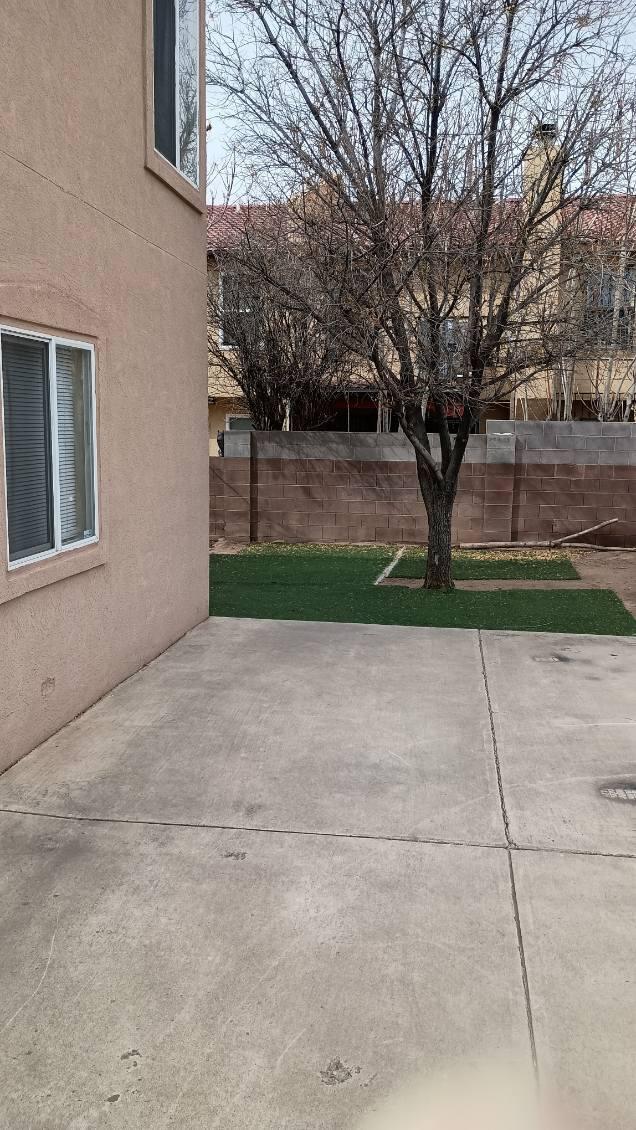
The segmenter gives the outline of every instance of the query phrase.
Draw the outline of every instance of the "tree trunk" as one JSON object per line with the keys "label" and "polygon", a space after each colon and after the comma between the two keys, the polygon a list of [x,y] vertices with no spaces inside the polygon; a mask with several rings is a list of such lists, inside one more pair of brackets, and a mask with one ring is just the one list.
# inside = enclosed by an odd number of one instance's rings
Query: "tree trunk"
{"label": "tree trunk", "polygon": [[430,495],[425,500],[428,518],[428,546],[427,567],[424,587],[428,589],[449,590],[454,588],[452,573],[451,527],[454,496],[449,497],[447,490],[436,485],[430,488]]}
{"label": "tree trunk", "polygon": [[453,509],[457,488],[457,472],[453,473],[447,467],[447,476],[441,482],[433,474],[422,456],[416,449],[416,462],[418,481],[428,517],[428,547],[427,566],[424,588],[448,591],[454,588],[452,573],[451,530]]}

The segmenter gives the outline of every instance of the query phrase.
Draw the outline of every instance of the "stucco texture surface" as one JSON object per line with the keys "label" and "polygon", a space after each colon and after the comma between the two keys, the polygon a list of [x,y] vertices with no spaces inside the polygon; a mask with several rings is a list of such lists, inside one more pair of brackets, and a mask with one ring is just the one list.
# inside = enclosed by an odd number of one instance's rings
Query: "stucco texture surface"
{"label": "stucco texture surface", "polygon": [[[0,768],[6,767],[207,616],[207,464],[204,222],[200,212],[144,167],[144,65],[143,4],[126,0],[113,11],[72,1],[63,5],[9,2],[0,49],[0,86],[2,110],[0,324],[78,337],[95,343],[100,534],[100,546],[8,572],[6,537],[0,539]],[[0,483],[0,523],[5,524],[4,483]]]}

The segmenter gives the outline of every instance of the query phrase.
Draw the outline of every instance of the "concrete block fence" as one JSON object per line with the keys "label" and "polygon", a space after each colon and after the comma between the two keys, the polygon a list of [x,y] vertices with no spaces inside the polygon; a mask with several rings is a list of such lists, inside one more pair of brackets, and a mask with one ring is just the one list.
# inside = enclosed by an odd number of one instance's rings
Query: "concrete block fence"
{"label": "concrete block fence", "polygon": [[[257,541],[422,543],[427,537],[426,513],[418,491],[413,448],[400,434],[320,432],[225,433],[225,456],[210,458],[210,536],[241,542]],[[610,517],[620,521],[591,538],[603,544],[636,545],[636,424],[624,424],[488,421],[486,435],[471,436],[460,476],[453,532],[454,542],[542,540],[578,532]]]}

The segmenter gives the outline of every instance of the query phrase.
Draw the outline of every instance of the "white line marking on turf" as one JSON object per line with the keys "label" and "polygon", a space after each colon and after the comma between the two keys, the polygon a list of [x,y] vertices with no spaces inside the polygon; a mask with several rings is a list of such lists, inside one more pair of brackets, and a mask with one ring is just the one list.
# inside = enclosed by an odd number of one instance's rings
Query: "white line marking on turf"
{"label": "white line marking on turf", "polygon": [[378,585],[389,576],[407,548],[406,546],[402,546],[397,552],[395,556],[375,580],[374,584]]}

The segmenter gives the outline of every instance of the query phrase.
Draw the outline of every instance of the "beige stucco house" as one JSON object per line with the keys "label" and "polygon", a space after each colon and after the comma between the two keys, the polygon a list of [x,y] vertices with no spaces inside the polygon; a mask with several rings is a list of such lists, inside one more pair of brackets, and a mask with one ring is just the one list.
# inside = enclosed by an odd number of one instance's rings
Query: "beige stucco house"
{"label": "beige stucco house", "polygon": [[1,208],[0,327],[0,769],[8,766],[207,616],[207,470],[205,297],[206,293],[203,38],[203,0],[121,0],[116,4],[5,0],[0,43]]}
{"label": "beige stucco house", "polygon": [[[550,249],[547,276],[556,279],[553,285],[555,313],[560,308],[564,321],[578,328],[579,347],[561,364],[540,374],[484,408],[479,426],[485,431],[487,419],[580,419],[633,420],[636,409],[636,197],[619,194],[599,198],[594,209],[583,215],[575,235]],[[233,280],[226,265],[248,231],[267,226],[268,205],[253,204],[240,207],[221,205],[208,207],[208,270],[210,285],[222,311],[237,289],[223,285]],[[361,368],[357,382],[332,405],[327,426],[330,430],[358,431],[382,431],[396,429],[397,423],[379,402],[372,374]],[[210,352],[208,379],[208,408],[210,455],[218,454],[217,433],[224,430],[243,430],[251,426],[248,407],[240,389],[221,365],[218,350]],[[545,149],[528,149],[525,176],[530,187],[540,175]],[[223,350],[233,348],[223,341],[223,321],[209,329]],[[457,317],[448,321],[461,325],[461,306]]]}

